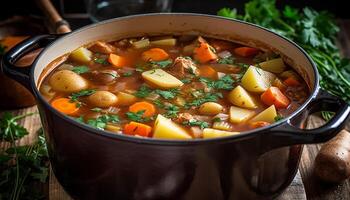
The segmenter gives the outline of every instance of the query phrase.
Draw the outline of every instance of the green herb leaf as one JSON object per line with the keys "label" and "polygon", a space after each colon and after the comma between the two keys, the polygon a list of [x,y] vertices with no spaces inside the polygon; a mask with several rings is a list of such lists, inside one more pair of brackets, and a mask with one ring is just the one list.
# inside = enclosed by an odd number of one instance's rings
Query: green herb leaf
{"label": "green herb leaf", "polygon": [[274,118],[275,122],[277,122],[284,119],[281,115],[278,115]]}
{"label": "green herb leaf", "polygon": [[119,123],[120,121],[118,116],[116,115],[103,115],[95,119],[89,119],[87,122],[87,124],[98,129],[104,130],[108,122],[109,123]]}
{"label": "green herb leaf", "polygon": [[129,71],[131,72],[127,72],[123,73],[124,78],[125,77],[129,77],[133,75],[133,72]]}
{"label": "green herb leaf", "polygon": [[168,118],[172,118],[177,117],[177,115],[179,111],[179,107],[175,105],[172,104],[165,106],[166,113],[165,111],[164,116]]}
{"label": "green herb leaf", "polygon": [[225,75],[225,76],[218,80],[212,80],[208,78],[202,78],[204,77],[199,78],[199,82],[200,81],[207,84],[208,87],[215,89],[219,89],[230,90],[234,88],[234,83],[236,83],[236,79],[235,81],[230,75]]}
{"label": "green herb leaf", "polygon": [[90,69],[86,66],[75,66],[77,67],[73,67],[72,71],[78,74],[82,74],[88,72],[89,70]]}
{"label": "green herb leaf", "polygon": [[183,82],[185,84],[192,82],[191,81],[191,79],[187,78],[183,79],[180,81]]}
{"label": "green herb leaf", "polygon": [[237,10],[235,9],[225,8],[220,9],[217,13],[217,15],[229,18],[235,18],[233,19],[237,18]]}
{"label": "green herb leaf", "polygon": [[165,99],[171,99],[175,98],[178,93],[179,93],[179,89],[173,88],[175,89],[164,90],[160,90],[158,89],[154,91]]}
{"label": "green herb leaf", "polygon": [[104,58],[96,58],[95,57],[94,62],[97,63],[105,65],[109,64],[107,60]]}
{"label": "green herb leaf", "polygon": [[151,118],[145,117],[143,117],[143,115],[145,111],[146,110],[142,110],[135,113],[136,112],[129,112],[125,113],[128,119],[132,120],[130,121],[143,122],[147,122],[151,120]]}
{"label": "green herb leaf", "polygon": [[195,119],[190,119],[189,121],[185,121],[182,123],[183,125],[192,126],[198,126],[202,129],[210,127],[209,126],[209,124],[208,123],[203,121],[199,121]]}
{"label": "green herb leaf", "polygon": [[227,64],[231,65],[234,64],[234,57],[230,56],[232,57],[223,58],[219,59],[218,62],[220,64]]}
{"label": "green herb leaf", "polygon": [[152,91],[150,88],[144,85],[142,85],[136,93],[134,93],[135,96],[140,98],[144,98],[148,96],[149,96]]}
{"label": "green herb leaf", "polygon": [[97,91],[94,89],[85,89],[87,90],[82,90],[78,92],[74,93],[72,93],[69,97],[73,102],[78,101],[78,98],[84,96],[89,96],[95,93]]}
{"label": "green herb leaf", "polygon": [[189,108],[193,106],[197,107],[201,105],[206,102],[215,102],[219,99],[217,98],[223,98],[223,95],[220,93],[203,93],[203,95],[201,95],[192,101],[188,103],[185,104],[185,108]]}
{"label": "green herb leaf", "polygon": [[153,68],[165,68],[171,65],[172,64],[172,60],[170,58],[169,60],[159,61],[152,61],[150,62]]}

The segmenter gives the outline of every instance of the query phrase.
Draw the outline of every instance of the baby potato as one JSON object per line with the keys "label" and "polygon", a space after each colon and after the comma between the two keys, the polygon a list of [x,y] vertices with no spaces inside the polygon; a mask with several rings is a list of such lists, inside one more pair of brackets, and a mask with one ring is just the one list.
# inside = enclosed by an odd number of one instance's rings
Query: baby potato
{"label": "baby potato", "polygon": [[223,110],[223,106],[217,103],[213,102],[205,102],[207,103],[203,103],[199,108],[199,113],[205,115],[215,115],[221,113]]}
{"label": "baby potato", "polygon": [[51,77],[50,76],[49,83],[53,90],[63,92],[69,92],[69,93],[73,92],[77,92],[81,90],[85,89],[89,86],[88,85],[87,81],[82,77],[74,72],[69,70],[63,70],[55,72]]}
{"label": "baby potato", "polygon": [[97,107],[100,107],[105,108],[113,105],[117,103],[118,99],[117,96],[110,92],[106,91],[98,91],[88,97],[89,102],[93,105]]}
{"label": "baby potato", "polygon": [[137,97],[134,96],[134,95],[122,92],[118,92],[117,96],[118,100],[118,105],[125,106],[127,106],[133,104],[135,101],[136,103]]}

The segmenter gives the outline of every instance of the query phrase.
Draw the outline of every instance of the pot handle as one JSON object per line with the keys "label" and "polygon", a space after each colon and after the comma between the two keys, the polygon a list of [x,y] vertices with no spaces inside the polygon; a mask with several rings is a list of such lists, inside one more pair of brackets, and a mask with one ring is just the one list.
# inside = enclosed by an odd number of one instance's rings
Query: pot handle
{"label": "pot handle", "polygon": [[300,144],[305,144],[320,143],[325,142],[329,140],[335,136],[345,125],[350,112],[350,106],[344,101],[338,97],[332,95],[327,92],[320,89],[319,93],[313,101],[307,106],[305,110],[302,114],[307,116],[313,113],[321,111],[331,111],[336,113],[327,123],[322,126],[318,128],[312,129],[303,129],[293,126],[290,121],[284,123],[267,131],[265,135],[262,136],[264,141],[262,144],[264,145],[263,152],[280,147],[293,145]]}
{"label": "pot handle", "polygon": [[30,73],[32,64],[28,66],[21,67],[17,67],[15,64],[22,56],[34,50],[48,46],[50,44],[57,39],[60,35],[49,34],[51,35],[41,35],[32,37],[25,40],[21,42],[14,47],[9,50],[3,57],[2,62],[2,70],[4,74],[20,83],[26,87],[30,91],[32,91],[30,80]]}

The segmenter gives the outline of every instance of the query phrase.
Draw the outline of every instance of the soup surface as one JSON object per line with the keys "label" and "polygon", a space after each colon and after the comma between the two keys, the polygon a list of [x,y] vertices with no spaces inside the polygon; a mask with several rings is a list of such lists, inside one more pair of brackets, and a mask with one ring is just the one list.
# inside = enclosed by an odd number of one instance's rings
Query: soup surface
{"label": "soup surface", "polygon": [[269,125],[285,117],[294,111],[305,101],[309,94],[308,88],[302,78],[277,55],[272,52],[264,52],[258,49],[222,40],[197,36],[181,35],[183,36],[168,36],[131,38],[108,42],[100,41],[81,47],[70,53],[66,60],[54,69],[43,81],[40,87],[40,92],[55,109],[81,122],[96,128],[116,133],[145,137],[169,139],[211,138],[238,134],[243,131]]}

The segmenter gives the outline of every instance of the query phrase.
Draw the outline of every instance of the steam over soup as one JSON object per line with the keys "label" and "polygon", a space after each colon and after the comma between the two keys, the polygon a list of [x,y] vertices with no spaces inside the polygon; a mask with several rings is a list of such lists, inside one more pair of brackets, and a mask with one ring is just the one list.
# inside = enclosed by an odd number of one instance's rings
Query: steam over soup
{"label": "steam over soup", "polygon": [[171,139],[211,138],[234,135],[244,131],[269,125],[287,116],[294,111],[305,101],[309,94],[307,86],[301,77],[277,55],[271,52],[264,52],[258,49],[223,40],[185,35],[180,36],[168,36],[133,38],[119,40],[110,42],[100,41],[81,47],[70,53],[67,59],[53,70],[44,80],[40,87],[41,93],[54,108],[60,112],[95,128],[121,134],[152,138]]}

